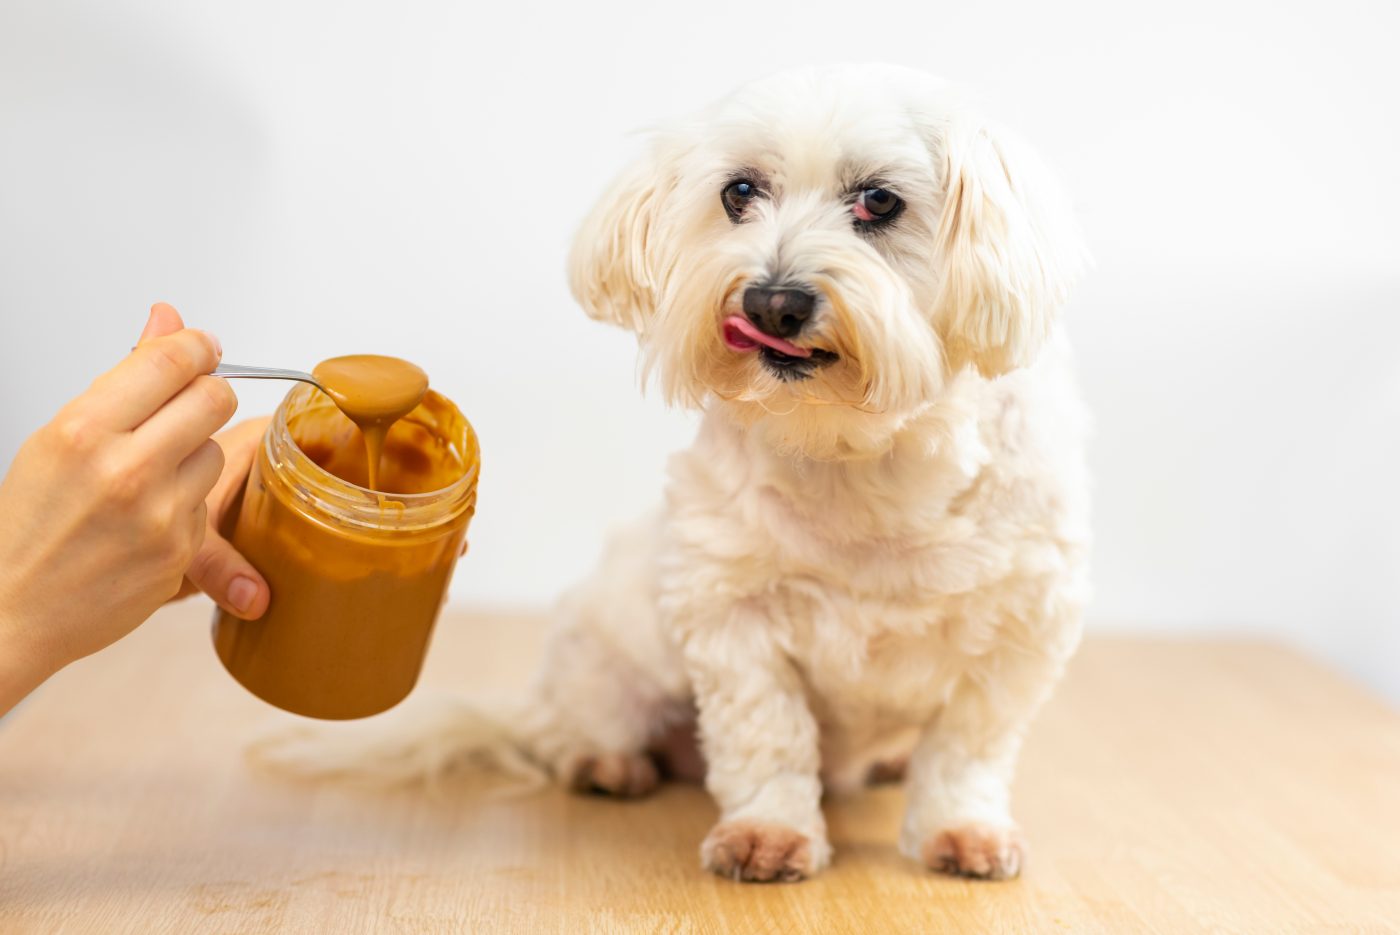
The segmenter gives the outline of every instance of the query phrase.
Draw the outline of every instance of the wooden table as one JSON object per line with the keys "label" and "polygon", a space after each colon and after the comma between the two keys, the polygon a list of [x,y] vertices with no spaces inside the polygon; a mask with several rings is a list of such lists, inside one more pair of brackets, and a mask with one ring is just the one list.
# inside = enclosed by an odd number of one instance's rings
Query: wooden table
{"label": "wooden table", "polygon": [[[64,671],[0,726],[0,932],[190,933],[687,932],[1400,932],[1400,714],[1290,651],[1267,645],[1091,639],[1028,742],[1017,789],[1018,812],[1033,848],[1028,873],[1016,883],[972,883],[931,874],[898,856],[894,848],[902,795],[892,788],[829,805],[836,863],[823,877],[797,885],[744,886],[701,873],[696,849],[715,812],[699,788],[671,786],[641,804],[575,797],[556,791],[504,801],[463,786],[436,798],[421,792],[371,792],[274,780],[249,771],[241,754],[245,742],[281,718],[226,677],[209,646],[207,605],[191,604],[166,611],[119,646]],[[447,615],[441,626],[424,681],[484,693],[510,689],[529,668],[540,638],[540,619],[510,614]]]}

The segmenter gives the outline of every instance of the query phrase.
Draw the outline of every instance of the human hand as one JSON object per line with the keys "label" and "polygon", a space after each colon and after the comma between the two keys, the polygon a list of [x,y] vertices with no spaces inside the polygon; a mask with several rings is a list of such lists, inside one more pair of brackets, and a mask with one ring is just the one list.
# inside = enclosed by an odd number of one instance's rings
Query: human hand
{"label": "human hand", "polygon": [[58,669],[123,637],[177,591],[206,534],[206,499],[225,466],[223,449],[209,437],[233,415],[238,401],[226,381],[208,375],[220,359],[221,347],[213,336],[186,327],[172,306],[155,304],[136,349],[25,441],[0,486],[0,619],[0,713]]}
{"label": "human hand", "polygon": [[206,498],[207,525],[202,546],[188,569],[178,598],[203,591],[225,610],[243,619],[257,619],[265,612],[270,598],[269,589],[264,579],[230,543],[223,535],[230,530],[221,528],[230,517],[229,512],[242,490],[271,417],[249,419],[213,437],[224,452],[224,468],[218,480]]}

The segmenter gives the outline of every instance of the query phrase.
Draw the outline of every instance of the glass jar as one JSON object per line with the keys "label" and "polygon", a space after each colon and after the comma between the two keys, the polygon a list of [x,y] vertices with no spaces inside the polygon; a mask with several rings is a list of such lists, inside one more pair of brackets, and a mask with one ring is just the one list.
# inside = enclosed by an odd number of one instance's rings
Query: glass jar
{"label": "glass jar", "polygon": [[384,712],[407,696],[417,680],[432,631],[475,508],[480,449],[473,429],[454,404],[431,390],[417,408],[393,427],[385,441],[380,491],[365,489],[365,449],[355,426],[315,387],[299,383],[277,408],[250,472],[231,535],[232,543],[269,582],[272,602],[260,620],[248,621],[217,611],[212,635],[219,658],[233,677],[259,698],[293,713],[323,719],[353,719]]}

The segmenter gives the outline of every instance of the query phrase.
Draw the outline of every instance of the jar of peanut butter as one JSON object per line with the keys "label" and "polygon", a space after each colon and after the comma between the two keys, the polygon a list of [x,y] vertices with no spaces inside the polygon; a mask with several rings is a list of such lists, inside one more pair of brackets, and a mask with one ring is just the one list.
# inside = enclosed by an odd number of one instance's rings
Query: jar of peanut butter
{"label": "jar of peanut butter", "polygon": [[385,711],[403,699],[414,686],[475,506],[480,451],[473,429],[454,404],[432,391],[384,437],[377,490],[368,489],[365,448],[358,429],[323,392],[299,383],[277,409],[247,480],[232,537],[233,544],[267,578],[272,602],[262,619],[248,622],[218,611],[214,624],[214,642],[220,659],[235,679],[260,698],[292,713],[324,719],[356,719]]}

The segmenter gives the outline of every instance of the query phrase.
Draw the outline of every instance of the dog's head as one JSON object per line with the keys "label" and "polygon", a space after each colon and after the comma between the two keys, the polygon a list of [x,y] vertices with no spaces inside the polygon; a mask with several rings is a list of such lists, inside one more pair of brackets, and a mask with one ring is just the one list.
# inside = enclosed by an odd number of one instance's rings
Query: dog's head
{"label": "dog's head", "polygon": [[991,378],[1031,363],[1047,336],[1083,255],[1067,211],[1038,162],[1006,133],[976,118],[946,83],[916,72],[880,65],[782,73],[747,86],[697,117],[656,134],[646,155],[623,174],[583,224],[570,257],[572,291],[590,315],[636,331],[646,363],[672,402],[699,405],[716,398],[749,424],[763,423],[775,443],[819,458],[879,451],[902,421],[935,402],[947,381],[968,366]]}

